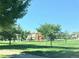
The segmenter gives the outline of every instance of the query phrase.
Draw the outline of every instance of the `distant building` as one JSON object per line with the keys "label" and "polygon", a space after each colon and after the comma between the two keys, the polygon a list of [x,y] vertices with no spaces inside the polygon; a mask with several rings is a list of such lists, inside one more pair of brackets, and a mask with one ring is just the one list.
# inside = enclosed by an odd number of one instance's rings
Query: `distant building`
{"label": "distant building", "polygon": [[43,41],[44,37],[40,32],[34,33],[36,32],[32,33],[31,33],[28,35],[26,40],[32,40],[39,41]]}
{"label": "distant building", "polygon": [[71,39],[79,39],[79,32],[74,32],[70,35],[71,37]]}

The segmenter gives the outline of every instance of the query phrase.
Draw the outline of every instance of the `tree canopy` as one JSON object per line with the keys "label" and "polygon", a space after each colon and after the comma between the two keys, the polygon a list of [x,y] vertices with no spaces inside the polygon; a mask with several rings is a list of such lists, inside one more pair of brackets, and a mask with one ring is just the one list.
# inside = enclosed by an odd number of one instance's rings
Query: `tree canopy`
{"label": "tree canopy", "polygon": [[30,1],[32,0],[0,0],[0,27],[5,28],[3,27],[8,27],[6,28],[11,27],[9,26],[15,24],[15,22],[16,22],[18,18],[22,18],[26,13],[27,15],[28,6],[30,5]]}
{"label": "tree canopy", "polygon": [[50,36],[54,38],[54,35],[55,37],[57,33],[61,30],[60,25],[50,24],[44,23],[46,24],[41,25],[38,29],[37,27],[37,31],[42,33],[45,37],[45,38],[50,37]]}
{"label": "tree canopy", "polygon": [[52,40],[56,39],[56,38],[58,34],[61,30],[60,25],[56,24],[58,25],[52,24],[48,24],[46,23],[42,25],[38,28],[37,27],[37,31],[42,33],[44,35],[45,39],[50,40],[50,45],[52,48]]}

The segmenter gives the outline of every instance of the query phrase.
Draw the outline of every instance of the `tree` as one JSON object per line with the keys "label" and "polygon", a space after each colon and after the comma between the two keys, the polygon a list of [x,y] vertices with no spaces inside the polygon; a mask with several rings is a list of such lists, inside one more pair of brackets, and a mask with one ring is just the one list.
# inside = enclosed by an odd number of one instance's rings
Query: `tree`
{"label": "tree", "polygon": [[[4,31],[0,32],[0,39],[2,40],[6,40],[4,41],[8,40],[9,41],[9,45],[11,45],[11,43],[12,39],[15,43],[15,40],[20,40],[21,41],[25,40],[28,35],[28,34],[31,32],[22,30],[21,26],[19,25],[16,25],[12,26],[12,28],[8,31]],[[18,39],[17,37],[18,35]],[[1,39],[2,38],[4,39]]]}
{"label": "tree", "polygon": [[16,22],[18,18],[22,18],[27,12],[27,9],[30,4],[28,3],[32,0],[0,0],[0,27],[4,28],[2,29],[10,27],[12,25]]}
{"label": "tree", "polygon": [[13,34],[13,39],[14,41],[19,39],[17,39],[17,34],[20,35],[22,30],[20,26],[20,25],[15,24],[12,28],[11,31]]}
{"label": "tree", "polygon": [[4,31],[0,33],[0,35],[2,35],[4,39],[2,40],[9,40],[9,45],[11,45],[11,41],[13,36],[13,33],[10,31]]}
{"label": "tree", "polygon": [[58,33],[59,33],[61,29],[60,26],[61,25],[56,24],[58,25],[52,24],[48,24],[46,23],[42,25],[38,28],[37,27],[37,31],[42,33],[46,39],[49,38],[51,43],[50,43],[52,47],[52,40],[54,40],[56,38],[57,34]]}
{"label": "tree", "polygon": [[62,32],[61,34],[61,38],[65,40],[65,43],[67,43],[67,41],[70,37],[69,33],[67,32]]}
{"label": "tree", "polygon": [[[0,0],[0,31],[5,32],[3,31],[10,32],[11,29],[14,24],[16,23],[17,19],[21,18],[26,14],[27,14],[28,9],[27,11],[28,7],[29,5],[30,7],[30,1],[32,0]],[[8,38],[11,40],[11,37]],[[1,29],[2,29],[2,30],[1,31]]]}
{"label": "tree", "polygon": [[18,37],[16,36],[20,37],[15,39],[20,40],[22,41],[25,40],[28,35],[28,34],[31,32],[22,30],[21,26],[19,25],[15,25],[12,30],[12,31],[14,34],[14,36]]}
{"label": "tree", "polygon": [[30,31],[22,31],[21,36],[22,40],[26,40],[27,36],[30,34]]}

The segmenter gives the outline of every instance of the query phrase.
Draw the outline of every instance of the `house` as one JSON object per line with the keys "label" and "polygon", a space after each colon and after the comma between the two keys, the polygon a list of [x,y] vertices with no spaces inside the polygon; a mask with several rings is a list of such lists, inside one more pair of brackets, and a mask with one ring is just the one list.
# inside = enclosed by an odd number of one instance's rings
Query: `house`
{"label": "house", "polygon": [[40,32],[34,32],[30,33],[27,37],[26,40],[32,40],[39,41],[43,41],[44,37]]}
{"label": "house", "polygon": [[71,39],[79,39],[79,32],[74,32],[70,35],[71,37]]}

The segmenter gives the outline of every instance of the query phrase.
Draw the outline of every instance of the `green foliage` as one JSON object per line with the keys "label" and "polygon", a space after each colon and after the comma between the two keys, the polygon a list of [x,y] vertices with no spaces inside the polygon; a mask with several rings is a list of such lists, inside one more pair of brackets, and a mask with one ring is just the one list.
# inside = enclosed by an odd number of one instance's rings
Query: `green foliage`
{"label": "green foliage", "polygon": [[5,28],[6,27],[7,28],[14,24],[18,18],[22,18],[27,12],[27,9],[30,4],[28,3],[32,0],[0,0],[0,27]]}
{"label": "green foliage", "polygon": [[37,27],[37,31],[42,33],[45,37],[46,38],[50,37],[51,38],[55,38],[56,35],[59,31],[60,33],[61,27],[60,29],[60,25],[50,24],[44,23],[46,24],[42,25],[38,28]]}
{"label": "green foliage", "polygon": [[31,32],[22,30],[21,26],[19,25],[15,25],[11,31],[12,31],[12,34],[13,32],[15,37],[17,33],[18,35],[19,33],[19,38],[17,39],[18,41],[20,37],[22,42],[22,40],[26,40],[25,39],[28,35],[28,34]]}
{"label": "green foliage", "polygon": [[0,35],[3,36],[3,40],[9,40],[9,45],[11,45],[11,41],[14,35],[13,34],[11,31],[3,31],[3,33],[2,31]]}
{"label": "green foliage", "polygon": [[61,30],[60,25],[51,24],[47,24],[47,23],[43,25],[41,25],[38,29],[37,27],[37,31],[42,33],[45,37],[47,40],[47,37],[49,41],[50,39],[50,44],[52,47],[52,40],[56,39],[57,35],[60,31]]}
{"label": "green foliage", "polygon": [[60,32],[59,34],[59,38],[62,39],[69,39],[70,37],[69,33],[67,32]]}
{"label": "green foliage", "polygon": [[[4,41],[8,40],[10,45],[11,45],[11,41],[14,40],[12,41],[18,40],[23,41],[21,40],[25,40],[25,39],[29,33],[28,31],[23,31],[21,27],[19,26],[21,25],[15,25],[11,27],[11,29],[5,31],[1,31],[0,34],[0,40],[4,40],[2,41],[6,40]],[[17,37],[18,34],[18,39]]]}

